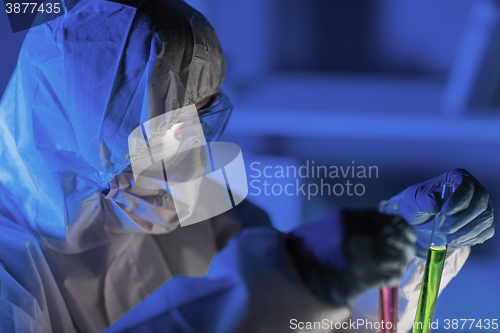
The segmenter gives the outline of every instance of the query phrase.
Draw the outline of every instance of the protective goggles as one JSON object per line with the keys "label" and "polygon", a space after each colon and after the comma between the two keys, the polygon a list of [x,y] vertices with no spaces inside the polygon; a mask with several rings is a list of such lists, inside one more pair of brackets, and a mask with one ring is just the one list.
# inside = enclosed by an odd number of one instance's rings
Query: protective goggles
{"label": "protective goggles", "polygon": [[131,160],[131,166],[139,186],[139,174],[144,178],[162,178],[165,171],[171,180],[184,181],[190,177],[194,177],[205,171],[208,142],[214,142],[220,137],[228,121],[232,110],[232,106],[227,97],[222,93],[217,93],[206,107],[199,110],[193,105],[165,113],[149,120],[140,127],[136,128],[129,136],[129,149]]}
{"label": "protective goggles", "polygon": [[[226,126],[232,111],[233,106],[226,95],[222,92],[213,96],[212,100],[210,100],[207,106],[197,111],[197,114],[202,127],[206,142],[213,142],[218,140],[223,132]],[[185,113],[178,123],[182,124],[186,120],[195,118],[194,111]],[[183,135],[183,126],[181,125],[176,131],[175,139],[182,139]]]}

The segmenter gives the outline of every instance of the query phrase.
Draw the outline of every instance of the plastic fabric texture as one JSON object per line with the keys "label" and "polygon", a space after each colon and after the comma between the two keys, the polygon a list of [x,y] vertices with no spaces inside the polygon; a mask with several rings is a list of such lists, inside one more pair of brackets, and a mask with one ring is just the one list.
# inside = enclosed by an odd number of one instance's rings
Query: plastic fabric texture
{"label": "plastic fabric texture", "polygon": [[82,200],[106,188],[110,180],[129,164],[128,137],[133,130],[157,116],[165,115],[164,129],[171,127],[186,107],[219,92],[224,78],[225,62],[215,33],[203,16],[181,1],[141,1],[137,8],[107,1],[82,1],[66,14],[46,24],[34,28],[27,34],[16,68],[0,105],[2,200],[10,213],[32,230],[48,237],[65,239],[67,226],[76,220]]}
{"label": "plastic fabric texture", "polygon": [[[250,332],[273,333],[290,331],[290,320],[305,321],[319,321],[324,320],[343,321],[349,317],[349,307],[335,306],[324,303],[312,295],[302,283],[287,252],[283,234],[271,228],[255,227],[244,230],[232,239],[228,245],[214,259],[206,276],[202,278],[176,277],[160,288],[112,326],[104,333],[131,332],[162,332],[168,327],[168,332],[216,332],[220,333],[241,332]],[[312,330],[321,333],[329,330]]]}
{"label": "plastic fabric texture", "polygon": [[287,245],[297,267],[305,282],[313,292],[318,297],[329,303],[339,305],[348,305],[352,303],[355,297],[369,289],[380,286],[396,285],[401,275],[406,269],[408,264],[415,256],[414,247],[416,237],[412,228],[402,218],[382,214],[372,211],[351,211],[333,212],[320,221],[298,228],[290,234]]}
{"label": "plastic fabric texture", "polygon": [[[186,110],[206,97],[219,93],[225,71],[225,62],[215,32],[203,16],[181,1],[150,1],[119,3],[103,1],[80,1],[69,11],[60,17],[30,30],[22,47],[16,68],[0,104],[0,234],[2,238],[0,256],[0,330],[8,332],[98,332],[104,329],[175,274],[198,276],[204,275],[212,257],[237,229],[236,221],[216,227],[208,222],[181,232],[170,208],[171,197],[137,194],[131,199],[122,201],[138,220],[124,214],[118,203],[103,196],[110,183],[130,162],[128,137],[133,130],[159,115],[183,116],[175,110]],[[174,126],[174,118],[162,128],[147,127],[161,135],[160,129]],[[126,179],[122,177],[120,186],[127,187]]]}

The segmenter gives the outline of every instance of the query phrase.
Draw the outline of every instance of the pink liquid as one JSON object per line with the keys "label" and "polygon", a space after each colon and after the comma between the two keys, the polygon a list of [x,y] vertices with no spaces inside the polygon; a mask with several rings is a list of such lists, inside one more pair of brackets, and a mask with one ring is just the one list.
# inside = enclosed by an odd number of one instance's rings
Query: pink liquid
{"label": "pink liquid", "polygon": [[378,331],[380,333],[396,333],[398,320],[397,315],[397,309],[398,303],[397,301],[398,287],[383,287],[379,289],[379,315],[380,327]]}

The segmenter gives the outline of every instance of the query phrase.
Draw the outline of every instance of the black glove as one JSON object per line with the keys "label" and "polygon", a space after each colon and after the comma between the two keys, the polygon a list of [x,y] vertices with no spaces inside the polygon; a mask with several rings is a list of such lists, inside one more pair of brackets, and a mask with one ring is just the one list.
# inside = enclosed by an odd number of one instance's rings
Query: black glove
{"label": "black glove", "polygon": [[306,284],[315,295],[328,302],[337,305],[350,305],[355,297],[371,288],[383,286],[393,286],[398,284],[401,276],[407,268],[408,264],[415,256],[415,248],[416,236],[415,231],[400,217],[381,214],[375,211],[349,211],[345,210],[333,212],[318,222],[299,227],[288,235],[286,242],[288,249],[299,272]]}

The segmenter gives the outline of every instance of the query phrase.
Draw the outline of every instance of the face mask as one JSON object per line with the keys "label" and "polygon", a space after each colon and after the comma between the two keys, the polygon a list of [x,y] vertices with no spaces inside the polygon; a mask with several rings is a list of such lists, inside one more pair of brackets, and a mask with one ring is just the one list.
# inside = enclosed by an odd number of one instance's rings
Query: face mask
{"label": "face mask", "polygon": [[116,176],[110,183],[111,188],[105,199],[110,200],[106,204],[114,213],[122,225],[115,228],[123,228],[130,231],[157,234],[169,232],[175,229],[179,223],[173,201],[171,196],[167,191],[159,189],[155,190],[143,188],[135,185],[134,175],[131,171],[125,170]]}

